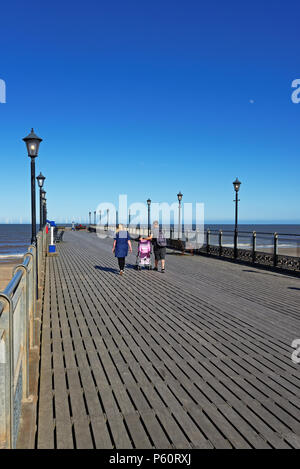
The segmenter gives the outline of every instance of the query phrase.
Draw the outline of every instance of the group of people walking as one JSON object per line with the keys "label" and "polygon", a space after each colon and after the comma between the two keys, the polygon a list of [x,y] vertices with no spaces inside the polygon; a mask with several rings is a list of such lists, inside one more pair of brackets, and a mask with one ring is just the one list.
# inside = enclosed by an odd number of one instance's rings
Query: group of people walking
{"label": "group of people walking", "polygon": [[[159,263],[161,261],[161,272],[164,273],[165,271],[166,242],[163,234],[159,227],[158,221],[153,222],[153,229],[149,236],[145,237],[142,237],[138,240],[141,242],[150,241],[152,244],[155,261],[154,271],[158,271]],[[132,254],[132,246],[130,236],[127,230],[124,225],[120,224],[116,232],[113,245],[112,251],[118,259],[119,270],[120,275],[124,275],[125,265],[125,259],[128,254],[128,250]]]}

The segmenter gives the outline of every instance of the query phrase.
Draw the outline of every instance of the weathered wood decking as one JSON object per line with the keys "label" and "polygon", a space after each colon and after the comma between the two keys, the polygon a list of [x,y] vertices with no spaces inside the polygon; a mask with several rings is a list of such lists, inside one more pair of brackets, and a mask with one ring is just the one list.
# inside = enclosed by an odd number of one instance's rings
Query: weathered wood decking
{"label": "weathered wood decking", "polygon": [[300,366],[291,362],[291,341],[300,337],[300,283],[298,279],[205,257],[178,256],[171,253],[167,256],[167,270],[165,274],[134,270],[135,256],[127,257],[128,267],[123,277],[117,276],[117,264],[111,252],[111,240],[98,240],[94,233],[66,233],[57,258],[47,258],[42,328],[41,361],[36,444],[37,448],[269,448],[300,448]]}

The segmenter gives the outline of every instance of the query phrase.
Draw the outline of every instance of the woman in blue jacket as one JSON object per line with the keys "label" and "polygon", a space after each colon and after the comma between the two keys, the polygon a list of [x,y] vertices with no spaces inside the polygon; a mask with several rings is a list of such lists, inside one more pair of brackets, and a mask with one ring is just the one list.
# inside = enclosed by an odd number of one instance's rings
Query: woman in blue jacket
{"label": "woman in blue jacket", "polygon": [[130,252],[132,252],[132,247],[129,234],[127,230],[125,229],[123,225],[120,224],[116,232],[116,233],[112,250],[115,254],[115,257],[117,257],[120,271],[120,275],[123,275],[125,266],[125,258],[128,254],[128,247]]}

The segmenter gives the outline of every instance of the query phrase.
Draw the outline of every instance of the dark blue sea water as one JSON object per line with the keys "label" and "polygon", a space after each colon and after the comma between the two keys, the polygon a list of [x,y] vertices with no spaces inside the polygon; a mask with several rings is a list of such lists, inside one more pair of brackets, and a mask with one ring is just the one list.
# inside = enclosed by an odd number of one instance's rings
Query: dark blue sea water
{"label": "dark blue sea water", "polygon": [[31,234],[31,225],[15,224],[0,224],[0,262],[4,259],[17,257],[21,257],[25,253],[27,249],[30,244]]}
{"label": "dark blue sea water", "polygon": [[[238,244],[240,248],[250,248],[252,241],[252,234],[254,230],[256,233],[256,241],[257,249],[262,250],[265,248],[272,248],[274,244],[274,233],[278,233],[278,241],[279,251],[286,248],[291,248],[299,250],[300,244],[300,224],[239,224],[239,231]],[[218,231],[223,230],[223,244],[232,247],[233,245],[233,237],[234,225],[224,224],[209,224],[204,226],[206,231],[208,228],[212,231],[211,238],[211,244],[218,244]]]}

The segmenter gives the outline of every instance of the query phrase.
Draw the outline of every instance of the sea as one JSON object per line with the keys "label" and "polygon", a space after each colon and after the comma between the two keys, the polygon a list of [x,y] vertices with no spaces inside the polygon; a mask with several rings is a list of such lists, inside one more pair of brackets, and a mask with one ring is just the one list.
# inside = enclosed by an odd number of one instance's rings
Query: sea
{"label": "sea", "polygon": [[31,236],[31,225],[27,224],[0,224],[0,262],[4,262],[8,260],[12,260],[14,258],[21,258],[27,250],[30,244]]}
{"label": "sea", "polygon": [[[251,243],[251,232],[257,231],[257,248],[269,247],[273,247],[273,233],[277,232],[279,235],[279,244],[281,248],[299,248],[300,244],[300,224],[239,224],[239,247],[250,247]],[[6,262],[14,258],[22,257],[30,244],[31,234],[31,224],[0,224],[0,262]],[[219,230],[223,230],[223,241],[224,245],[233,246],[233,235],[234,225],[230,224],[206,224],[204,230],[211,229],[211,244],[218,244],[218,234]],[[176,225],[174,229],[176,233]]]}

